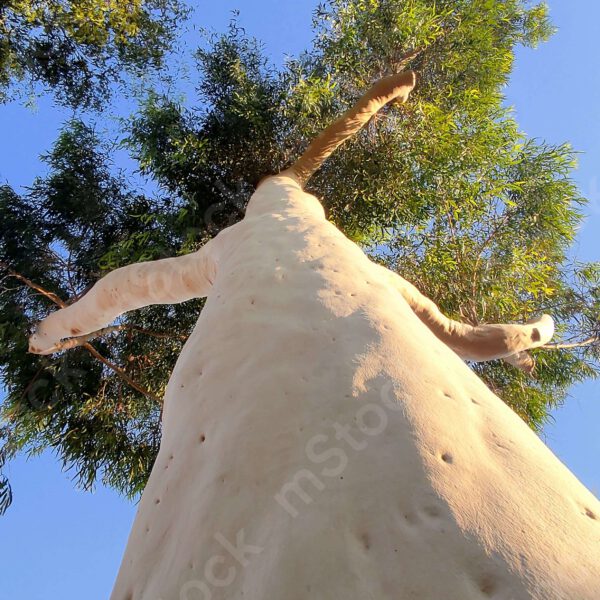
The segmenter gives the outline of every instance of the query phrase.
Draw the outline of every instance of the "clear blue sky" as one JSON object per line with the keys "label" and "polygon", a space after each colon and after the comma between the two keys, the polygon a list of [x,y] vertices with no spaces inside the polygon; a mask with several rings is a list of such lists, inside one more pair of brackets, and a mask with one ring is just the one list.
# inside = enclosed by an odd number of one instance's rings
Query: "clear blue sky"
{"label": "clear blue sky", "polygon": [[[0,517],[0,600],[102,600],[108,598],[136,508],[109,490],[101,488],[92,494],[75,490],[67,473],[61,473],[60,466],[50,454],[28,460],[13,461],[8,471],[15,493],[15,502],[5,517]],[[513,106],[522,129],[531,136],[557,143],[569,140],[582,153],[577,178],[582,191],[591,201],[588,218],[580,234],[575,254],[582,259],[600,261],[600,70],[587,68],[598,57],[597,40],[600,36],[600,4],[595,0],[550,0],[553,20],[560,30],[551,41],[535,51],[525,49],[519,52],[516,68],[507,92],[507,101]],[[311,14],[317,2],[313,0],[286,2],[271,0],[222,0],[215,2],[198,1],[198,18],[203,25],[222,31],[230,19],[230,10],[241,9],[241,22],[249,33],[264,41],[269,54],[278,62],[287,54],[295,54],[308,45],[311,39]],[[568,403],[555,413],[556,422],[545,430],[546,441],[555,452],[596,495],[600,495],[600,383],[591,382],[577,387]],[[7,181],[16,187],[27,185],[44,170],[37,156],[50,147],[60,125],[69,115],[42,101],[35,113],[15,105],[0,107],[1,142],[0,147],[0,181]],[[116,107],[116,112],[126,113],[128,106],[123,104]]]}

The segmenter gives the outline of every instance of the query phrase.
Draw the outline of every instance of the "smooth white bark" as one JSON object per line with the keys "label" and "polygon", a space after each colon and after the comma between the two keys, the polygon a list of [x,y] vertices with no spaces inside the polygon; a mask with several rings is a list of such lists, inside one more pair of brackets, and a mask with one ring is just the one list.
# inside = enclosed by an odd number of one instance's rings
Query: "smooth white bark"
{"label": "smooth white bark", "polygon": [[501,358],[508,359],[517,366],[521,366],[526,358],[522,355],[525,351],[543,346],[551,340],[554,334],[554,321],[549,315],[544,315],[525,324],[485,324],[474,326],[450,319],[441,312],[435,303],[421,293],[414,285],[395,274],[390,272],[390,277],[394,285],[416,314],[432,331],[438,338],[449,346],[463,359],[476,362],[482,362]]}
{"label": "smooth white bark", "polygon": [[49,354],[55,352],[62,339],[89,334],[106,326],[123,313],[154,304],[167,304],[180,303],[194,298],[207,296],[216,273],[214,263],[210,257],[210,242],[197,252],[180,257],[133,264],[113,271],[98,281],[81,299],[69,306],[51,314],[38,324],[35,334],[30,337],[30,351],[39,354]]}
{"label": "smooth white bark", "polygon": [[393,600],[412,597],[427,600],[597,600],[600,596],[600,504],[506,405],[419,319],[385,271],[325,219],[320,203],[285,175],[266,180],[249,203],[246,219],[222,235],[214,254],[218,272],[199,320],[176,366],[166,392],[162,447],[140,505],[111,600],[262,600],[266,599]]}

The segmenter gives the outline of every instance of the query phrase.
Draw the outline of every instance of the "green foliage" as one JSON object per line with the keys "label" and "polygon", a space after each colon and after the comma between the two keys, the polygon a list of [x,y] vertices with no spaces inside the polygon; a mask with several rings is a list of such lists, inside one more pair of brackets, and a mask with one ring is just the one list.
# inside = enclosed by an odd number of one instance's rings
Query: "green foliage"
{"label": "green foliage", "polygon": [[329,69],[338,76],[343,75],[350,90],[355,86],[362,90],[373,78],[401,69],[406,52],[414,50],[420,53],[410,65],[421,73],[420,94],[439,107],[455,106],[474,89],[482,93],[477,103],[494,103],[501,85],[506,82],[513,62],[513,48],[518,44],[533,46],[548,38],[553,31],[548,21],[547,8],[543,3],[529,9],[523,0],[331,0],[318,8],[315,23],[320,34],[317,44]]}
{"label": "green foliage", "polygon": [[[124,144],[157,191],[155,198],[133,193],[127,178],[114,173],[110,155],[93,130],[79,121],[69,123],[45,159],[51,170],[22,195],[5,186],[0,189],[0,257],[7,275],[0,299],[0,366],[9,393],[2,409],[5,442],[2,459],[18,452],[53,448],[83,487],[91,487],[97,478],[132,496],[143,488],[160,440],[160,399],[177,356],[203,305],[200,301],[169,307],[150,307],[120,318],[125,329],[93,342],[98,351],[137,385],[135,390],[120,374],[82,347],[51,357],[35,357],[26,353],[27,329],[52,308],[52,301],[38,289],[74,299],[106,271],[132,262],[188,252],[243,216],[245,204],[261,176],[287,166],[324,126],[351,104],[377,76],[410,66],[419,72],[419,85],[408,104],[389,108],[331,158],[310,182],[310,190],[322,198],[330,220],[375,257],[409,279],[451,316],[471,323],[523,321],[543,311],[555,316],[565,348],[536,350],[537,369],[533,378],[500,361],[472,367],[532,428],[539,429],[573,384],[598,374],[600,351],[600,264],[575,264],[569,256],[585,202],[570,179],[576,156],[568,145],[553,146],[526,138],[502,103],[501,91],[510,73],[516,44],[534,46],[552,33],[545,5],[531,6],[519,0],[331,0],[315,12],[316,47],[278,69],[268,63],[259,44],[247,38],[234,21],[226,34],[211,37],[196,53],[201,110],[187,108],[174,97],[152,93],[125,125]],[[7,483],[0,479],[0,509],[9,502]],[[22,275],[40,286],[36,291],[15,275]],[[588,339],[590,344],[568,346],[569,342]]]}
{"label": "green foliage", "polygon": [[[133,496],[143,488],[160,443],[160,405],[155,398],[162,397],[170,372],[202,304],[197,301],[186,306],[150,307],[118,320],[127,329],[118,335],[104,337],[94,345],[108,363],[117,365],[149,394],[131,388],[117,372],[82,348],[48,357],[27,354],[27,335],[33,324],[56,306],[40,290],[74,300],[107,270],[138,260],[154,259],[177,254],[183,241],[173,232],[178,210],[167,203],[131,193],[124,178],[112,174],[111,160],[92,129],[77,121],[69,123],[46,158],[50,174],[35,181],[28,193],[20,196],[7,186],[0,188],[0,260],[7,274],[0,297],[0,355],[1,375],[8,392],[2,407],[5,444],[2,456],[9,457],[19,451],[37,452],[52,447],[66,468],[72,469],[78,484],[90,489],[100,472],[103,482]],[[33,289],[14,276],[18,273],[35,282],[39,289]],[[5,494],[5,482],[0,480],[0,509]]]}
{"label": "green foliage", "polygon": [[0,103],[11,98],[17,82],[27,82],[32,85],[41,84],[44,88],[53,90],[61,103],[74,107],[101,107],[109,95],[111,86],[120,81],[123,68],[137,74],[161,67],[164,55],[171,47],[180,22],[186,17],[187,9],[177,0],[44,0],[4,0],[0,5]]}

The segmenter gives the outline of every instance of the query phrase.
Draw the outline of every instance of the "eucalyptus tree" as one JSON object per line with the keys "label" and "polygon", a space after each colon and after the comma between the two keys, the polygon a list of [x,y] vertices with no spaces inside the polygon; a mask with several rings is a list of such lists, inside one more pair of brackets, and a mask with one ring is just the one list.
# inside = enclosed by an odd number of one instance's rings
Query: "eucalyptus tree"
{"label": "eucalyptus tree", "polygon": [[168,376],[204,302],[196,299],[181,305],[147,307],[123,316],[101,336],[46,358],[27,354],[27,332],[54,307],[78,298],[103,274],[129,263],[191,253],[244,215],[246,203],[262,177],[287,167],[323,127],[355,101],[374,79],[411,67],[420,79],[409,104],[387,108],[322,166],[307,187],[322,200],[329,220],[379,262],[394,269],[435,302],[446,315],[471,325],[499,322],[523,322],[544,311],[556,319],[558,345],[536,349],[515,366],[503,361],[472,365],[485,382],[531,426],[538,430],[574,383],[597,375],[600,296],[600,267],[575,263],[569,253],[585,204],[571,178],[576,153],[567,145],[553,146],[526,138],[503,103],[502,88],[509,78],[516,45],[536,46],[552,33],[544,4],[531,7],[519,0],[447,2],[384,0],[342,2],[331,0],[316,11],[314,47],[281,67],[271,65],[260,46],[234,23],[226,33],[215,36],[195,53],[200,78],[197,107],[184,106],[174,98],[152,93],[126,125],[123,142],[157,193],[141,195],[111,165],[111,154],[91,128],[79,122],[70,122],[47,157],[49,173],[21,195],[5,185],[0,196],[2,239],[0,249],[5,278],[2,298],[2,372],[8,391],[3,407],[5,455],[53,448],[81,485],[89,488],[98,479],[134,497],[143,489],[157,452],[161,434],[161,404]]}
{"label": "eucalyptus tree", "polygon": [[[361,599],[415,596],[425,599],[505,596],[526,598],[571,597],[593,600],[600,591],[600,567],[594,559],[600,550],[597,528],[600,503],[540,440],[461,360],[484,361],[501,359],[529,371],[532,360],[527,352],[548,343],[554,335],[553,319],[545,314],[526,324],[487,324],[475,326],[451,320],[404,278],[374,261],[327,219],[322,203],[303,188],[338,147],[357,133],[381,107],[393,100],[404,104],[416,84],[415,72],[406,71],[381,78],[345,113],[322,131],[290,167],[262,180],[248,202],[245,217],[191,253],[155,261],[137,262],[110,272],[78,300],[51,313],[39,323],[30,338],[30,352],[45,356],[83,344],[103,333],[117,317],[148,305],[180,303],[205,296],[207,301],[169,379],[164,396],[163,428],[160,449],[143,494],[110,599],[199,598],[211,600],[313,597]],[[557,566],[555,556],[569,557]]]}

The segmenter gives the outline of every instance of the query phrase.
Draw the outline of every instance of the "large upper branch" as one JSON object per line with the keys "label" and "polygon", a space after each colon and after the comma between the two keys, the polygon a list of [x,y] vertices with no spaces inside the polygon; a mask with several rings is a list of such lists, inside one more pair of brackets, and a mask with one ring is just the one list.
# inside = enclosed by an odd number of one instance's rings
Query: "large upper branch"
{"label": "large upper branch", "polygon": [[385,77],[376,82],[366,94],[361,97],[357,104],[324,130],[309,146],[299,159],[288,169],[303,187],[311,176],[337,148],[356,133],[384,106],[394,100],[398,102],[405,102],[416,83],[416,74],[410,70],[405,72]]}

